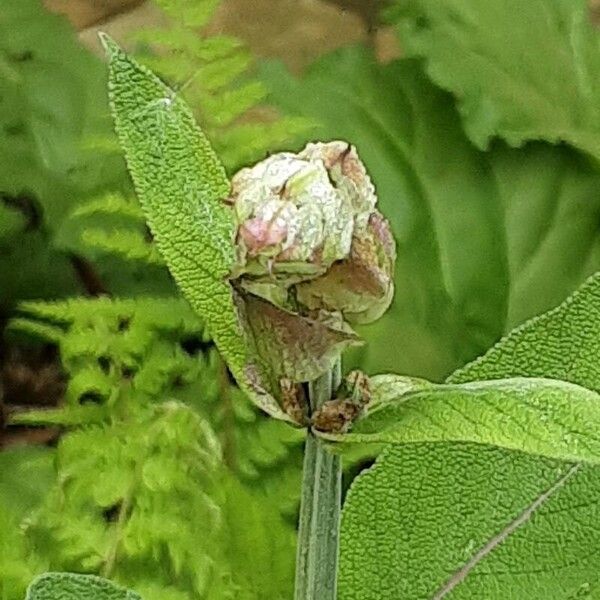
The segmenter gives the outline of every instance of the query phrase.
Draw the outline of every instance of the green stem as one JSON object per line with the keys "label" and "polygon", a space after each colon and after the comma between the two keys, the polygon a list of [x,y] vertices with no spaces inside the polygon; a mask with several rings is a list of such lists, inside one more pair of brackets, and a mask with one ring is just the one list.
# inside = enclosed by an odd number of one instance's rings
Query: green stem
{"label": "green stem", "polygon": [[[337,572],[341,502],[341,458],[331,453],[322,441],[309,431],[305,447],[296,566],[295,600],[335,600],[337,587]],[[310,406],[313,411],[332,398],[332,392],[336,390],[340,382],[340,365],[339,360],[334,368],[310,384],[309,389]]]}

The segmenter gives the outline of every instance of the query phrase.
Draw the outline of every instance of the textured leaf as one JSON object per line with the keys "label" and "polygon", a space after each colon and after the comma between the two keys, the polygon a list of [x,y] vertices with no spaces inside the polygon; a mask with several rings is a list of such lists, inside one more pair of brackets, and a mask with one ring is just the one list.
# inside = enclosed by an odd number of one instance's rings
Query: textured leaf
{"label": "textured leaf", "polygon": [[395,14],[398,19],[402,46],[409,55],[426,57],[428,73],[434,82],[456,95],[469,137],[480,147],[485,148],[491,137],[501,136],[512,145],[520,145],[527,140],[542,139],[554,142],[565,141],[600,159],[600,34],[591,24],[587,0],[491,0],[484,2],[477,0],[400,0]]}
{"label": "textured leaf", "polygon": [[113,41],[104,35],[103,40],[110,60],[109,75],[109,93],[116,127],[138,195],[159,248],[178,284],[194,308],[206,320],[213,338],[237,379],[262,409],[272,415],[284,419],[288,418],[267,390],[254,391],[248,377],[250,361],[245,335],[239,323],[230,284],[225,280],[234,261],[234,230],[233,215],[223,200],[229,193],[229,184],[223,168],[207,140],[195,123],[189,107],[153,74],[123,53]]}
{"label": "textured leaf", "polygon": [[445,441],[474,442],[564,460],[600,464],[600,440],[596,432],[600,431],[600,395],[596,392],[580,386],[552,379],[518,377],[509,379],[479,381],[462,384],[420,385],[417,391],[406,391],[406,377],[384,375],[372,378],[372,399],[367,412],[354,424],[350,434],[322,436],[332,440],[347,443],[389,443],[398,444]]}
{"label": "textured leaf", "polygon": [[67,573],[47,573],[37,578],[28,589],[26,600],[141,600],[140,596],[134,592],[115,585],[107,580],[95,576]]}
{"label": "textured leaf", "polygon": [[[430,599],[455,598],[497,600],[524,598],[535,600],[561,600],[578,597],[596,597],[600,591],[600,530],[596,527],[600,513],[600,469],[595,466],[551,460],[483,445],[438,443],[425,443],[388,447],[371,470],[356,478],[345,503],[342,526],[340,600],[395,600],[399,598]],[[562,305],[514,330],[483,357],[455,373],[447,381],[454,384],[484,379],[525,376],[563,379],[597,392],[600,388],[600,370],[597,359],[600,341],[600,274],[593,277]],[[511,424],[500,421],[502,428]]]}
{"label": "textured leaf", "polygon": [[371,54],[360,48],[349,48],[320,59],[299,81],[281,67],[270,62],[262,71],[277,104],[290,113],[305,115],[320,122],[319,139],[345,139],[355,144],[377,188],[381,211],[390,220],[397,243],[396,290],[392,308],[376,324],[358,329],[368,344],[353,353],[355,363],[368,372],[402,372],[438,380],[484,351],[513,326],[559,303],[600,266],[600,243],[597,227],[600,205],[598,173],[574,151],[535,143],[519,151],[496,144],[491,153],[477,152],[465,137],[451,97],[429,83],[414,61],[396,61],[384,66],[377,64]]}
{"label": "textured leaf", "polygon": [[533,461],[529,455],[479,445],[439,443],[406,445],[385,451],[374,467],[356,480],[348,495],[342,521],[342,532],[339,600],[439,600],[443,598],[484,600],[565,600],[587,590],[593,599],[600,589],[598,550],[600,539],[596,524],[600,512],[594,498],[600,491],[600,477],[590,469],[583,470],[568,464],[539,459]]}

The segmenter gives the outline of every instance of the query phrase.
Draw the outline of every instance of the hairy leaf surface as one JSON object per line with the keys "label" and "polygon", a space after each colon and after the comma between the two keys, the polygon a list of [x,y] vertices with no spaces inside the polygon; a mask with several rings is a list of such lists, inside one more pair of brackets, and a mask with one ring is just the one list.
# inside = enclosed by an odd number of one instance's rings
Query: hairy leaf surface
{"label": "hairy leaf surface", "polygon": [[417,391],[406,391],[406,378],[392,375],[383,375],[372,378],[371,402],[366,413],[353,426],[351,433],[323,437],[344,443],[387,443],[398,444],[445,441],[474,442],[554,458],[600,464],[600,395],[596,392],[580,386],[554,379],[514,377],[508,379],[477,381],[460,384],[420,385]]}
{"label": "hairy leaf surface", "polygon": [[116,127],[139,198],[159,247],[176,281],[194,308],[206,320],[213,338],[241,385],[245,387],[259,406],[272,415],[284,419],[288,418],[267,390],[261,389],[258,394],[249,381],[248,368],[250,363],[246,338],[238,318],[231,287],[226,278],[234,261],[234,228],[233,215],[224,201],[229,192],[229,184],[224,169],[205,136],[197,126],[187,105],[154,75],[125,54],[105,35],[103,39],[110,59],[109,91]]}
{"label": "hairy leaf surface", "polygon": [[[388,447],[371,470],[356,479],[345,503],[342,526],[340,600],[437,599],[447,598],[499,600],[510,598],[561,600],[579,595],[593,597],[600,592],[600,531],[597,526],[599,516],[600,470],[596,466],[541,458],[489,446],[458,443],[426,443]],[[596,275],[560,306],[514,330],[483,357],[453,374],[447,382],[455,384],[485,379],[526,376],[562,379],[597,392],[600,388],[600,372],[597,359],[600,342],[600,275]],[[512,425],[500,416],[496,427],[506,428]],[[578,430],[587,426],[585,421],[578,424]]]}
{"label": "hairy leaf surface", "polygon": [[47,573],[37,578],[28,589],[26,600],[141,600],[140,596],[134,592],[115,585],[107,580],[94,576],[69,573]]}

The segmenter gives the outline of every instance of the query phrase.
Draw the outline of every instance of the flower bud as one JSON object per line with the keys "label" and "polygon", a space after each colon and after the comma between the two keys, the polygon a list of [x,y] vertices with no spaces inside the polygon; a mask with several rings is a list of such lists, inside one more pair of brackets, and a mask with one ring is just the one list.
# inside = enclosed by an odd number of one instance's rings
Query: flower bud
{"label": "flower bud", "polygon": [[395,257],[395,245],[387,222],[375,208],[377,200],[374,187],[353,146],[340,141],[325,143],[309,143],[299,154],[283,153],[273,155],[250,168],[243,169],[233,176],[231,202],[237,221],[237,262],[231,276],[245,289],[285,309],[302,313],[308,311],[341,313],[346,320],[353,322],[368,322],[379,317],[389,305],[393,292],[392,276]]}

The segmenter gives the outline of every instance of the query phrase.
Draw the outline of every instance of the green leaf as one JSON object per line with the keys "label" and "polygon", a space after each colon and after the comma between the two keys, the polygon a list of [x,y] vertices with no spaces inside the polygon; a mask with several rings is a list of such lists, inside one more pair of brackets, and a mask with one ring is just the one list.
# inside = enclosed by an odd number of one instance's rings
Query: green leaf
{"label": "green leaf", "polygon": [[600,346],[600,273],[596,273],[561,304],[548,312],[538,316],[516,328],[490,349],[486,354],[453,373],[446,382],[454,384],[487,379],[495,379],[507,377],[546,377],[562,380],[600,392],[600,364],[597,359]]}
{"label": "green leaf", "polygon": [[[388,447],[371,470],[356,479],[347,497],[342,522],[340,600],[388,600],[400,598],[462,598],[560,600],[577,597],[595,597],[600,591],[600,531],[596,526],[600,493],[600,470],[597,466],[548,459],[488,446],[458,443],[421,443]],[[520,377],[547,377],[562,379],[598,392],[600,388],[600,370],[597,359],[600,348],[600,273],[557,308],[517,328],[482,357],[449,377],[448,383],[456,384],[485,379]],[[511,426],[501,420],[498,427]],[[588,425],[580,422],[577,431]]]}
{"label": "green leaf", "polygon": [[358,478],[347,497],[342,522],[339,600],[458,599],[504,600],[508,598],[534,600],[564,600],[588,590],[592,599],[600,590],[598,550],[600,546],[600,536],[595,525],[598,509],[594,499],[600,492],[600,477],[591,469],[548,460],[532,460],[529,455],[479,445],[440,443],[408,445],[385,451],[374,467]]}
{"label": "green leaf", "polygon": [[452,0],[441,3],[435,0],[400,0],[395,11],[403,49],[411,56],[425,57],[429,76],[434,82],[456,95],[468,135],[480,148],[486,148],[491,137],[500,136],[515,147],[533,139],[542,139],[554,142],[566,141],[600,159],[600,35],[591,22],[587,0],[491,0],[484,2],[477,0]]}
{"label": "green leaf", "polygon": [[229,184],[224,169],[205,136],[195,123],[190,108],[153,74],[130,58],[109,38],[103,35],[102,39],[109,57],[109,93],[116,127],[139,198],[160,251],[177,283],[195,310],[206,320],[212,337],[239,382],[259,406],[274,417],[289,420],[269,391],[261,387],[260,381],[251,381],[249,373],[257,370],[262,375],[263,371],[252,364],[244,331],[239,322],[230,284],[225,280],[234,261],[234,218],[224,200],[229,192]]}
{"label": "green leaf", "polygon": [[134,592],[115,585],[107,580],[95,576],[66,573],[47,573],[38,577],[30,586],[27,593],[26,600],[141,600],[140,596]]}
{"label": "green leaf", "polygon": [[380,66],[369,52],[356,46],[328,55],[313,65],[302,79],[296,79],[277,63],[267,63],[261,71],[277,104],[289,113],[304,115],[322,123],[316,134],[319,139],[345,139],[355,144],[375,183],[382,213],[390,220],[397,243],[396,290],[392,308],[376,323],[358,330],[368,343],[353,354],[354,362],[367,372],[396,371],[438,380],[484,351],[513,326],[559,303],[600,266],[600,241],[597,233],[600,175],[575,150],[538,143],[517,151],[497,143],[490,153],[481,153],[466,139],[452,97],[432,85],[422,73],[420,64],[407,59]]}
{"label": "green leaf", "polygon": [[449,441],[480,443],[563,460],[600,464],[600,439],[595,435],[600,429],[600,394],[580,386],[552,379],[518,377],[507,379],[469,382],[464,384],[431,385],[417,391],[406,391],[406,377],[385,375],[372,378],[372,399],[367,411],[353,426],[351,433],[321,436],[342,443],[387,443],[398,444]]}

